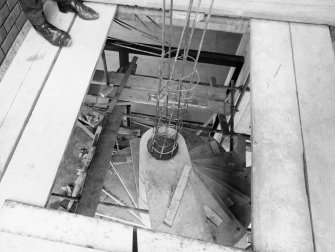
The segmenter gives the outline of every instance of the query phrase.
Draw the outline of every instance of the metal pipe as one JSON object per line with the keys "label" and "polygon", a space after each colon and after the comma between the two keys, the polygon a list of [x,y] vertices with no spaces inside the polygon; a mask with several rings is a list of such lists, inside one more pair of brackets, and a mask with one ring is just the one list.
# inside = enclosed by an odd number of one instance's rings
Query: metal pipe
{"label": "metal pipe", "polygon": [[[114,207],[129,210],[133,210],[139,212],[148,214],[149,211],[144,209],[140,209],[138,208],[132,207],[116,204],[111,203],[102,201],[99,201],[98,204],[103,205],[109,207]],[[76,197],[73,197],[59,194],[55,193],[51,193],[50,197],[54,197],[66,200],[77,202],[79,202],[80,198]]]}
{"label": "metal pipe", "polygon": [[198,0],[198,3],[195,15],[192,26],[192,28],[191,32],[188,47],[187,45],[187,50],[186,55],[188,55],[188,52],[191,45],[191,43],[193,36],[195,28],[196,19],[197,19],[201,3],[201,0]]}
{"label": "metal pipe", "polygon": [[239,107],[240,104],[243,98],[249,84],[249,79],[250,75],[248,75],[247,79],[245,83],[246,84],[244,84],[238,99],[235,106],[235,111],[238,111]]}
{"label": "metal pipe", "polygon": [[131,47],[122,45],[121,44],[113,43],[113,45],[129,49],[133,50],[147,54],[152,55],[158,57],[161,55],[157,54],[147,51]]}
{"label": "metal pipe", "polygon": [[[175,65],[177,61],[177,57],[179,54],[180,49],[181,45],[184,35],[186,28],[187,22],[186,22],[183,28],[179,43],[177,49],[176,56],[171,70],[169,80],[170,78],[170,82],[172,79],[172,75],[174,71]],[[193,2],[193,0],[190,0],[188,8],[188,15],[191,10]]]}
{"label": "metal pipe", "polygon": [[160,29],[161,29],[160,25],[155,22],[150,16],[146,15],[147,18],[155,25]]}
{"label": "metal pipe", "polygon": [[156,37],[142,30],[127,23],[122,21],[122,20],[115,18],[113,19],[117,21],[117,22],[129,27],[130,28],[137,31],[150,37],[154,39],[159,41],[159,38]]}
{"label": "metal pipe", "polygon": [[168,63],[169,67],[169,69],[168,76],[171,70],[171,52],[172,40],[171,35],[172,37],[173,27],[172,23],[173,15],[173,0],[171,0],[170,3],[170,13],[169,30],[169,57],[168,55],[169,62],[168,60],[169,64]]}
{"label": "metal pipe", "polygon": [[150,33],[151,31],[147,25],[141,20],[137,14],[134,14],[136,19],[137,19]]}
{"label": "metal pipe", "polygon": [[103,50],[102,53],[102,58],[104,70],[106,85],[109,86],[110,86],[110,81],[108,73],[106,58],[105,54],[105,50]]}
{"label": "metal pipe", "polygon": [[114,22],[126,29],[129,29],[127,30],[131,31],[133,30],[119,22],[117,19],[114,19]]}
{"label": "metal pipe", "polygon": [[[234,137],[233,139],[234,133],[234,124],[235,108],[235,104],[234,99],[235,91],[233,88],[231,91],[231,105],[230,110],[231,108],[230,123],[230,151],[233,151],[234,149]],[[234,87],[235,87],[235,81],[231,81],[231,86]]]}
{"label": "metal pipe", "polygon": [[199,46],[198,53],[195,61],[194,68],[196,68],[200,55],[204,39],[207,29],[211,14],[211,11],[213,6],[214,0],[212,0],[210,6],[206,21],[204,29],[201,40]]}

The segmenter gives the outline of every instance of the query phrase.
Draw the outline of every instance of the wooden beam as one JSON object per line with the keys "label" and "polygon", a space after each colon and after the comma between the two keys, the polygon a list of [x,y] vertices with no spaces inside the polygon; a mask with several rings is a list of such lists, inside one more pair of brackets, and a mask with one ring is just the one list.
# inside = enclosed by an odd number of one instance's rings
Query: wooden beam
{"label": "wooden beam", "polygon": [[[136,66],[136,62],[139,57],[134,56],[126,72],[123,76],[117,88],[111,88],[109,87],[99,94],[104,97],[112,94],[112,98],[108,103],[109,106],[107,110],[108,114],[107,117],[103,123],[100,141],[98,142],[96,151],[90,166],[85,184],[82,192],[82,196],[78,204],[77,213],[88,216],[94,217],[98,206],[100,196],[107,170],[111,163],[110,164],[111,157],[117,137],[125,108],[124,106],[116,106],[121,93],[125,86],[129,78],[130,74]],[[129,193],[123,182],[115,169],[115,171],[126,191]],[[130,193],[129,195],[135,207],[137,206]]]}
{"label": "wooden beam", "polygon": [[[227,115],[231,114],[230,113],[229,104],[221,101],[217,101],[201,99],[194,98],[189,100],[188,109],[194,111],[206,111],[219,113]],[[134,103],[151,105],[156,106],[155,92],[149,92],[146,90],[139,90],[126,88],[122,91],[119,100],[126,101]],[[88,95],[98,96],[100,92],[99,90],[104,90],[106,86],[100,85],[91,84]],[[106,101],[111,98],[113,97],[107,97]]]}
{"label": "wooden beam", "polygon": [[[217,116],[217,113],[212,113],[214,114],[210,115],[209,119],[205,121],[202,125],[202,127],[206,127],[211,123],[213,123]],[[203,131],[203,129],[201,129],[197,131],[196,134],[198,137]]]}
{"label": "wooden beam", "polygon": [[[244,56],[245,60],[242,68],[236,81],[235,86],[238,87],[244,86],[244,85],[248,78],[250,71],[250,52],[249,48],[250,38],[250,34],[243,34],[243,35],[235,55]],[[250,134],[249,128],[243,127],[243,130],[240,129],[241,128],[240,124],[241,116],[248,112],[250,114],[250,108],[246,112],[246,108],[245,104],[249,104],[247,103],[250,102],[250,94],[248,93],[242,99],[241,106],[239,111],[235,112],[234,119],[234,133],[237,127],[239,129],[239,133]],[[236,68],[231,67],[229,71],[225,82],[225,86],[230,85]],[[222,142],[225,138],[222,138],[221,134],[215,134],[214,137],[218,142]],[[236,105],[238,98],[241,94],[241,92],[235,92],[234,100]],[[227,102],[231,102],[230,101],[231,96],[227,96],[226,99]],[[247,115],[245,115],[246,120],[249,120],[250,125],[250,116]],[[230,116],[228,116],[227,119],[228,123],[230,120]],[[218,127],[221,128],[221,126]]]}
{"label": "wooden beam", "polygon": [[288,23],[259,20],[251,20],[251,60],[252,70],[251,74],[252,86],[251,92],[252,98],[252,122],[253,132],[252,145],[253,149],[252,166],[252,215],[253,243],[255,251],[313,251],[313,240],[304,173],[303,149],[299,118],[299,112],[296,91],[294,67],[292,60],[290,29]]}
{"label": "wooden beam", "polygon": [[[236,55],[240,56],[244,56],[246,62],[246,58],[249,46],[250,34],[246,33],[242,35],[239,45],[236,51]],[[230,85],[230,82],[232,78],[233,74],[235,70],[234,66],[233,68],[232,66],[229,70],[228,74],[226,78],[225,84],[223,85],[227,86]]]}
{"label": "wooden beam", "polygon": [[124,106],[116,106],[111,114],[107,115],[103,123],[102,130],[97,145],[96,150],[87,173],[87,177],[85,182],[80,200],[77,208],[76,213],[87,216],[94,217],[98,205],[102,187],[108,169],[110,164],[109,164],[117,135],[118,130],[120,126],[122,120],[122,116],[125,108]]}
{"label": "wooden beam", "polygon": [[[125,86],[126,88],[130,88],[138,90],[146,90],[156,92],[158,87],[159,81],[158,77],[151,77],[136,75],[130,75],[128,80]],[[203,85],[198,85],[194,90],[194,97],[203,99],[212,100],[224,100],[226,97],[226,90],[221,88],[215,87],[211,87]],[[97,70],[94,75],[93,79],[91,83],[96,84],[105,85],[105,80],[103,71]],[[109,72],[109,76],[111,83],[118,86],[122,79],[124,75],[123,73]],[[162,80],[162,86],[166,86],[168,81],[166,80]],[[192,84],[191,87],[195,87]]]}
{"label": "wooden beam", "polygon": [[179,179],[177,186],[173,195],[167,211],[166,215],[164,219],[164,223],[170,226],[174,225],[173,224],[174,219],[178,209],[184,193],[186,187],[188,182],[192,167],[188,165],[185,165],[183,169],[182,173]]}
{"label": "wooden beam", "polygon": [[111,101],[109,102],[110,104],[108,110],[111,111],[114,109],[114,105],[115,106],[122,91],[126,85],[127,82],[132,71],[132,69],[134,69],[136,65],[136,62],[138,58],[137,56],[134,56],[130,65],[128,69],[121,79],[117,84],[118,84],[118,88],[116,89],[109,87],[100,93],[101,96],[104,97],[110,96],[113,97]]}
{"label": "wooden beam", "polygon": [[[279,2],[276,0],[261,1],[255,0],[250,1],[248,0],[226,0],[222,1],[215,1],[213,6],[212,15],[242,18],[268,19],[269,20],[287,21],[309,23],[335,25],[335,19],[334,15],[335,11],[335,4],[334,0],[325,0],[321,1],[317,0],[307,0],[303,1],[299,0],[283,0]],[[96,2],[112,3],[114,4],[135,6],[147,8],[153,8],[157,9],[162,8],[162,2],[158,0],[147,0],[139,2],[136,0],[89,0]],[[173,8],[176,10],[180,10],[187,11],[188,3],[183,0],[175,0]],[[199,11],[207,13],[211,0],[203,0]],[[196,9],[197,1],[194,1],[193,8]],[[169,10],[169,5],[165,7]]]}
{"label": "wooden beam", "polygon": [[335,172],[334,168],[335,164],[335,101],[334,97],[335,91],[335,64],[333,50],[328,26],[296,24],[292,23],[290,25],[295,70],[301,122],[301,128],[303,137],[305,170],[307,178],[311,214],[314,232],[315,246],[315,251],[331,251],[335,246],[334,234],[335,230]]}
{"label": "wooden beam", "polygon": [[[29,118],[47,79],[50,70],[53,66],[55,61],[60,53],[61,49],[53,46],[39,35],[34,29],[31,29],[28,34],[5,75],[1,82],[0,89],[0,178],[7,166]],[[44,12],[49,21],[58,27],[64,30],[69,30],[74,18],[73,14],[67,15],[60,13],[57,8],[56,3],[48,1],[45,5]]]}
{"label": "wooden beam", "polygon": [[133,231],[132,227],[110,222],[78,215],[24,204],[12,201],[6,201],[0,211],[0,231],[32,237],[57,242],[65,243],[73,245],[106,251],[132,251],[132,241]]}
{"label": "wooden beam", "polygon": [[219,216],[210,208],[206,205],[204,205],[204,210],[207,218],[210,220],[218,227],[222,224],[223,220],[220,216]]}
{"label": "wooden beam", "polygon": [[[158,84],[158,79],[149,77],[137,76],[130,76],[127,84],[125,89],[121,93],[119,99],[123,101],[128,101],[134,103],[146,104],[155,106],[156,104],[155,95],[157,90]],[[198,110],[215,112],[228,115],[230,112],[229,104],[221,100],[225,95],[224,89],[220,88],[210,88],[212,87],[198,85],[194,92],[195,92],[194,96],[189,102],[189,109],[194,111]],[[91,83],[95,83],[97,84],[91,84],[87,94],[94,96],[100,96],[100,92],[105,92],[105,89],[112,90],[112,88],[104,85],[99,85],[98,83],[105,83],[95,80]],[[110,79],[112,83],[119,83],[119,78],[123,76],[123,74],[117,74],[113,73]],[[112,98],[114,96],[108,96],[108,98]],[[164,80],[163,84],[167,82]],[[114,75],[117,78],[113,78]],[[106,102],[108,100],[106,97]]]}
{"label": "wooden beam", "polygon": [[[105,41],[113,16],[116,11],[116,6],[103,4],[91,3],[87,4],[96,10],[100,13],[100,17],[97,21],[88,22],[81,19],[76,19],[71,29],[71,35],[76,38],[75,43],[69,48],[62,49],[45,85],[33,112],[28,122],[0,184],[0,205],[7,199],[13,199],[39,206],[45,206],[49,196],[60,163],[65,149],[73,128],[75,121],[97,61],[99,57]],[[71,106],[68,105],[71,100]]]}

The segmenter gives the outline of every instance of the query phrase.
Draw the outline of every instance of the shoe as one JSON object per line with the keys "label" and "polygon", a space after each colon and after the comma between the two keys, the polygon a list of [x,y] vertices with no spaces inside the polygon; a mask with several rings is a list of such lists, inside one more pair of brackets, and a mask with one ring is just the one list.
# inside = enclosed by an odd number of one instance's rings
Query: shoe
{"label": "shoe", "polygon": [[91,8],[83,4],[82,1],[78,0],[73,0],[68,3],[65,3],[57,2],[58,7],[61,12],[65,13],[69,12],[73,12],[79,16],[81,18],[85,20],[94,20],[99,18],[99,13],[98,13]]}
{"label": "shoe", "polygon": [[36,25],[34,26],[35,30],[49,42],[53,45],[55,46],[62,47],[66,47],[71,45],[71,39],[70,35],[66,32],[54,26],[46,21],[44,24],[40,25]]}

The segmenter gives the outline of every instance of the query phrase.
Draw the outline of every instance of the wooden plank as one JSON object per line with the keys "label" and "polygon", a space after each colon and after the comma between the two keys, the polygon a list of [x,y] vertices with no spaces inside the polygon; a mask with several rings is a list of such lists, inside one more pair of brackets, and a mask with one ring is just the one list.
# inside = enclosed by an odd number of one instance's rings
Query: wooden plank
{"label": "wooden plank", "polygon": [[[120,82],[118,83],[119,85],[117,89],[111,88],[113,87],[109,87],[101,92],[100,95],[103,97],[107,97],[110,95],[114,97],[110,103],[115,105],[123,89],[126,85],[128,81],[130,75],[133,70],[136,66],[136,62],[138,58],[137,56],[134,56],[126,72],[122,77]],[[115,89],[116,91],[115,95],[113,92],[113,90],[115,93]],[[111,95],[112,93],[114,94],[112,95]]]}
{"label": "wooden plank", "polygon": [[[244,85],[249,75],[250,71],[250,57],[249,48],[250,34],[243,34],[238,48],[235,55],[243,56],[245,57],[245,61],[242,67],[241,71],[235,84],[235,86],[239,87]],[[250,101],[250,97],[249,93],[244,95],[238,111],[235,113],[234,120],[234,132],[239,125],[240,119],[245,110],[246,110],[245,105],[246,102]],[[234,72],[235,68],[230,68],[229,72],[226,79],[225,84],[226,86],[229,85]],[[218,142],[222,142],[221,134],[215,133],[214,137]],[[242,92],[235,92],[235,106],[241,93]],[[231,96],[227,96],[226,101],[230,103]],[[239,131],[239,133],[249,133],[249,131]],[[246,119],[250,121],[250,116],[245,115]],[[230,116],[227,116],[227,121],[230,121]],[[250,114],[250,110],[247,110],[246,112]]]}
{"label": "wooden plank", "polygon": [[102,252],[102,250],[93,249],[89,248],[83,247],[62,243],[46,240],[36,238],[3,232],[0,232],[0,248],[7,252],[35,251],[65,252],[67,251],[80,252]]}
{"label": "wooden plank", "polygon": [[139,202],[139,149],[140,139],[138,138],[132,138],[134,139],[130,139],[130,144],[131,152],[133,163],[133,167],[134,173],[135,183],[137,194],[138,195],[136,195]]}
{"label": "wooden plank", "polygon": [[213,87],[217,87],[217,82],[215,77],[210,77],[210,86]]}
{"label": "wooden plank", "polygon": [[118,130],[120,126],[125,108],[124,106],[116,106],[111,114],[107,115],[103,123],[102,130],[97,145],[96,150],[87,173],[87,177],[84,185],[79,203],[77,208],[76,213],[87,216],[95,216],[103,183],[106,176],[107,171],[110,165],[109,163],[112,155]]}
{"label": "wooden plank", "polygon": [[[235,54],[239,56],[243,56],[246,57],[249,46],[250,34],[248,33],[246,33],[242,35],[240,42]],[[233,67],[231,67],[227,75],[226,80],[224,84],[226,86],[228,86],[229,85],[232,78],[233,74],[235,70],[235,68]]]}
{"label": "wooden plank", "polygon": [[239,110],[235,115],[234,120],[234,124],[235,132],[240,133],[251,135],[251,108],[250,93],[246,92],[243,97],[241,102],[239,106]]}
{"label": "wooden plank", "polygon": [[83,216],[60,211],[52,210],[28,205],[12,201],[6,201],[3,207],[0,211],[0,231],[43,239],[51,241],[64,243],[106,251],[132,251],[132,241],[133,231],[132,227]]}
{"label": "wooden plank", "polygon": [[[194,111],[199,111],[197,110],[205,111],[209,111],[217,113],[228,115],[230,114],[230,104],[222,101],[200,99],[196,97],[190,100],[188,104],[188,109]],[[150,96],[155,96],[155,92],[150,91],[141,89],[134,89],[124,88],[120,95],[119,100],[133,102],[131,103],[145,104],[149,105],[156,106],[156,99]],[[87,95],[99,96],[101,91],[109,87],[102,85],[91,84]],[[107,98],[100,98],[100,102],[107,102]],[[109,96],[107,97],[111,98],[114,96]]]}
{"label": "wooden plank", "polygon": [[[107,117],[103,123],[103,127],[101,141],[99,141],[95,155],[93,158],[83,190],[81,198],[78,204],[77,213],[93,217],[97,209],[99,198],[103,184],[108,168],[111,163],[110,162],[115,143],[117,139],[117,136],[125,109],[124,105],[115,107],[122,91],[124,88],[131,72],[136,65],[137,58],[135,55],[126,73],[123,77],[118,88],[112,88],[108,87],[105,92],[101,92],[101,96],[105,97],[112,93],[113,98],[108,103],[109,106],[107,110],[108,114]],[[123,181],[115,169],[115,172],[127,193],[135,206],[134,201]]]}
{"label": "wooden plank", "polygon": [[221,114],[218,115],[218,116],[220,124],[220,127],[222,131],[222,135],[229,135],[229,128],[226,116]]}
{"label": "wooden plank", "polygon": [[181,236],[173,235],[165,233],[156,232],[151,230],[145,229],[138,229],[137,232],[138,252],[154,252],[158,251],[165,252],[176,251],[174,252],[189,251],[200,252],[200,251],[223,252],[234,252],[245,251],[233,247],[223,246],[216,244],[200,240],[192,239]]}
{"label": "wooden plank", "polygon": [[[202,127],[207,127],[209,123],[210,124],[212,121],[212,124],[217,116],[217,113],[212,113],[214,114],[210,115],[209,119],[202,124]],[[200,136],[200,134],[204,131],[202,130],[198,130],[195,134],[198,136]]]}
{"label": "wooden plank", "polygon": [[[251,125],[251,113],[250,104],[248,108],[248,104],[250,103],[250,92],[245,92],[243,97],[239,105],[238,110],[235,114],[234,119],[234,131],[237,132],[251,135],[250,123]],[[244,86],[247,80],[250,73],[250,46],[249,48],[250,34],[244,34],[241,42],[242,44],[238,55],[245,56],[245,61],[240,74],[236,82],[236,86]],[[238,99],[242,92],[236,92],[235,97],[235,106],[237,103]]]}
{"label": "wooden plank", "polygon": [[[53,46],[39,35],[32,28],[28,34],[5,75],[0,84],[0,172],[0,176],[7,166],[28,120],[34,107],[51,69],[60,52],[61,49]],[[59,12],[56,3],[48,1],[45,5],[44,10],[46,16],[49,21],[58,27],[64,30],[68,30],[71,25],[74,18],[73,14],[66,15]]]}
{"label": "wooden plank", "polygon": [[[159,84],[159,79],[154,77],[150,77],[137,75],[130,75],[125,87],[128,88],[156,92]],[[200,99],[209,100],[213,100],[222,101],[226,99],[226,90],[221,88],[215,87],[211,87],[202,85],[198,85],[195,89],[193,84],[189,87],[194,88],[192,91],[195,97]],[[105,81],[104,72],[97,70],[94,75],[93,79],[91,83],[96,84],[104,85]],[[124,75],[123,73],[109,72],[109,78],[112,84],[118,85],[123,77]],[[162,80],[162,86],[167,86],[167,80]]]}
{"label": "wooden plank", "polygon": [[93,139],[94,138],[94,134],[84,125],[79,121],[76,122],[76,126],[77,126],[83,130],[87,135]]}
{"label": "wooden plank", "polygon": [[216,214],[213,210],[206,205],[204,205],[204,210],[207,218],[212,221],[215,225],[219,227],[222,223],[223,221],[221,217]]}
{"label": "wooden plank", "polygon": [[[253,132],[252,145],[253,149],[252,166],[252,203],[253,243],[255,251],[313,251],[313,241],[310,218],[305,186],[302,139],[300,129],[299,114],[297,102],[294,69],[292,58],[289,23],[260,20],[251,20],[251,60],[252,70],[251,75],[252,85],[252,122]],[[276,74],[280,66],[280,71]]]}
{"label": "wooden plank", "polygon": [[174,219],[178,209],[184,193],[186,187],[188,182],[191,171],[191,166],[187,165],[185,165],[183,169],[182,173],[180,177],[176,188],[173,195],[170,203],[168,207],[166,215],[163,222],[168,225],[171,226],[173,225]]}
{"label": "wooden plank", "polygon": [[[62,49],[50,75],[46,83],[33,112],[18,144],[0,184],[0,205],[6,199],[14,199],[39,206],[44,206],[47,201],[61,160],[73,127],[84,96],[91,77],[103,46],[109,28],[116,10],[116,6],[103,4],[91,3],[87,4],[97,10],[100,14],[100,18],[96,21],[88,22],[81,19],[76,19],[71,29],[70,33],[74,39],[73,45],[69,48]],[[69,101],[71,101],[71,106],[68,105]]]}
{"label": "wooden plank", "polygon": [[[321,1],[317,0],[286,0],[282,1],[274,0],[263,1],[259,0],[226,0],[224,1],[216,1],[214,2],[212,14],[220,16],[226,16],[242,18],[251,18],[284,21],[289,21],[309,23],[324,24],[335,25],[335,18],[333,14],[335,11],[335,4],[334,0],[325,0]],[[161,1],[155,0],[148,0],[139,2],[135,0],[94,0],[92,1],[125,5],[129,5],[148,8],[162,8],[162,5]],[[187,10],[188,4],[183,0],[175,0],[173,7],[176,10]],[[204,0],[201,5],[200,12],[207,12],[210,4],[210,0]],[[194,9],[196,9],[197,1],[194,1]]]}
{"label": "wooden plank", "polygon": [[334,234],[335,228],[335,184],[334,186],[335,176],[334,168],[335,162],[335,158],[334,154],[335,148],[335,102],[334,98],[335,90],[335,67],[334,56],[328,26],[307,25],[290,23],[295,70],[301,121],[301,126],[304,145],[304,150],[305,166],[308,184],[308,189],[313,226],[316,251],[331,251],[335,246]]}
{"label": "wooden plank", "polygon": [[214,154],[220,154],[221,152],[220,148],[219,147],[219,143],[215,140],[211,141],[209,143],[212,150]]}

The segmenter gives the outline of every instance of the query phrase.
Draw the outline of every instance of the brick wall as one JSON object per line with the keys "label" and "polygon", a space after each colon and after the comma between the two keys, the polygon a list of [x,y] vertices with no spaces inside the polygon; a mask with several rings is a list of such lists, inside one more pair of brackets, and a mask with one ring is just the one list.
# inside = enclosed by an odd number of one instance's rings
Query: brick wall
{"label": "brick wall", "polygon": [[18,34],[22,28],[26,20],[26,18],[17,0],[0,0],[0,64],[1,64]]}

